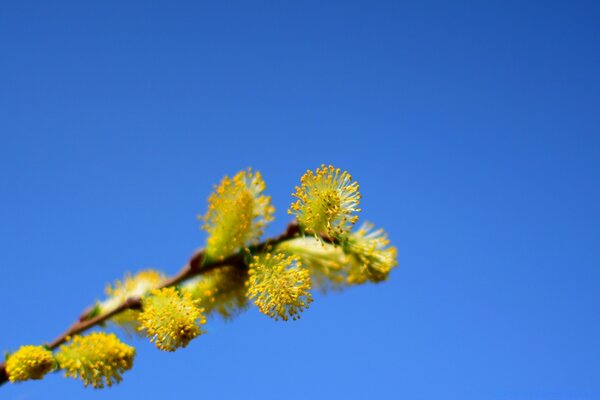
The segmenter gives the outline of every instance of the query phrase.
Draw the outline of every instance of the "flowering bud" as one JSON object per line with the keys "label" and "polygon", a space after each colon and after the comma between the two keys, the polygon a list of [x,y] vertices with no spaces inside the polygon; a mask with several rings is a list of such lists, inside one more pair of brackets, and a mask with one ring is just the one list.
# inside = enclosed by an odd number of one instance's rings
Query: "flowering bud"
{"label": "flowering bud", "polygon": [[169,288],[151,290],[150,296],[143,298],[143,311],[139,314],[140,331],[145,331],[147,336],[154,342],[159,349],[172,352],[181,347],[186,347],[190,341],[202,333],[200,326],[206,322],[201,310],[188,292],[181,294],[170,286]]}
{"label": "flowering bud", "polygon": [[375,282],[379,282],[387,279],[391,269],[397,266],[397,249],[393,246],[388,247],[389,243],[387,235],[383,229],[374,230],[373,225],[369,223],[365,223],[358,231],[352,233],[349,237],[344,249],[353,259],[353,267],[350,271],[348,277],[348,283],[359,284],[368,281]]}
{"label": "flowering bud", "polygon": [[[121,281],[117,280],[113,285],[108,285],[105,290],[106,294],[109,297],[104,301],[98,304],[100,314],[104,314],[109,312],[119,306],[129,298],[133,297],[135,298],[143,296],[152,289],[157,287],[163,282],[164,278],[163,274],[155,270],[147,270],[136,273],[134,276],[128,275]],[[138,332],[139,324],[138,320],[139,310],[128,309],[112,317],[110,321],[118,325],[130,333]]]}
{"label": "flowering bud", "polygon": [[296,188],[296,192],[292,195],[298,199],[287,212],[295,215],[300,225],[305,231],[318,237],[320,233],[325,233],[334,238],[344,238],[358,219],[358,215],[352,215],[360,211],[358,207],[360,196],[358,184],[352,181],[350,174],[332,166],[321,165],[321,168],[317,168],[315,173],[309,170],[301,177],[301,186]]}
{"label": "flowering bud", "polygon": [[205,222],[202,228],[207,231],[209,235],[206,248],[206,259],[222,259],[257,241],[262,234],[266,224],[273,219],[274,209],[271,204],[271,198],[262,194],[266,187],[260,173],[249,170],[237,173],[233,178],[225,177],[209,198],[209,207],[206,215],[202,218]]}
{"label": "flowering bud", "polygon": [[309,270],[314,288],[326,292],[329,290],[340,290],[345,286],[347,277],[350,260],[341,247],[327,243],[323,243],[313,237],[300,237],[294,239],[282,242],[277,246],[277,250],[286,254],[298,256],[303,265]]}
{"label": "flowering bud", "polygon": [[37,380],[42,379],[44,375],[51,371],[55,367],[55,362],[52,353],[44,347],[27,345],[21,347],[15,352],[10,355],[6,363],[6,371],[11,382],[15,382],[29,380]]}
{"label": "flowering bud", "polygon": [[132,368],[136,349],[121,342],[114,333],[109,334],[101,332],[94,332],[86,336],[75,336],[69,343],[61,346],[56,356],[60,368],[65,370],[65,376],[81,379],[86,387],[91,384],[95,388],[103,388],[105,385],[109,387],[122,380],[122,373]]}
{"label": "flowering bud", "polygon": [[220,268],[209,271],[183,284],[181,289],[185,292],[189,292],[192,297],[205,312],[207,316],[216,313],[229,320],[247,307],[247,300],[245,292],[245,282],[248,276],[247,271],[241,269],[233,266],[225,266]]}
{"label": "flowering bud", "polygon": [[309,291],[311,286],[310,272],[301,266],[298,257],[290,256],[281,253],[273,255],[268,253],[265,255],[255,256],[250,266],[248,284],[248,297],[253,300],[261,312],[277,320],[281,319],[287,321],[290,317],[294,320],[298,319],[301,313],[312,301],[312,296]]}

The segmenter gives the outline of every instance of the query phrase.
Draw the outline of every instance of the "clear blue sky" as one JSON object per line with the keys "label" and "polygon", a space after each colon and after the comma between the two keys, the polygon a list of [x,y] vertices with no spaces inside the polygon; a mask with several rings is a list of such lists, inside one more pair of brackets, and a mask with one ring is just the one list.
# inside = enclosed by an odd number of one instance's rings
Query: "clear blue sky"
{"label": "clear blue sky", "polygon": [[0,351],[53,339],[86,305],[101,297],[105,284],[127,272],[155,266],[174,274],[205,238],[195,217],[204,212],[211,187],[225,175],[250,166],[262,171],[278,212],[269,234],[280,232],[290,219],[286,213],[293,187],[305,170],[327,162],[349,170],[362,186],[362,218],[386,228],[399,251],[399,265],[387,283],[356,288],[341,294],[320,295],[298,323],[276,323],[252,309],[232,323],[210,322],[208,334],[176,354],[161,353],[144,340],[132,340],[139,351],[135,366],[122,384],[108,391],[83,390],[81,383],[54,375],[43,381],[0,388],[5,399],[169,399],[367,399],[600,399],[600,7],[596,1],[401,2],[397,1],[227,1],[209,2],[142,1],[60,2],[3,1],[0,5],[0,259],[1,280]]}

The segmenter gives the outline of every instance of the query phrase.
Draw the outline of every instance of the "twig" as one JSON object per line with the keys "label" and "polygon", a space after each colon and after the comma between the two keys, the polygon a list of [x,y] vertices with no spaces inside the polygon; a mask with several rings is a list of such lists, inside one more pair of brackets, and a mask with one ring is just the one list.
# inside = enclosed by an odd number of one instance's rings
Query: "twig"
{"label": "twig", "polygon": [[[188,262],[178,274],[162,283],[159,288],[174,286],[191,278],[224,266],[233,266],[244,269],[248,267],[246,263],[244,250],[238,253],[222,259],[204,263],[204,250],[200,250],[195,252]],[[130,297],[114,309],[104,314],[91,317],[92,313],[93,307],[87,308],[81,316],[66,331],[51,342],[46,345],[51,350],[53,350],[70,339],[71,336],[79,334],[105,322],[116,315],[129,309],[140,309],[143,305],[140,297]],[[250,254],[256,254],[265,252],[272,246],[299,236],[300,232],[299,226],[295,222],[291,222],[281,235],[252,246],[248,248]],[[6,365],[4,362],[0,364],[0,386],[8,380],[8,376],[6,370]],[[328,242],[335,242],[331,238],[323,236],[323,239]]]}

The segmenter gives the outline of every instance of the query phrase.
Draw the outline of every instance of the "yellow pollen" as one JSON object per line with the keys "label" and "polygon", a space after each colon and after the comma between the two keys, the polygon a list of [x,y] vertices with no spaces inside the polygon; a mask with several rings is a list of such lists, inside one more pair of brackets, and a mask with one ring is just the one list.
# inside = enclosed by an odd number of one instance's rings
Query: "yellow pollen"
{"label": "yellow pollen", "polygon": [[188,292],[180,294],[175,288],[171,288],[155,289],[151,291],[150,296],[143,298],[143,310],[139,316],[140,325],[139,330],[144,332],[160,350],[172,352],[181,347],[186,347],[191,340],[203,333],[200,327],[206,320],[201,310]]}
{"label": "yellow pollen", "polygon": [[354,232],[348,237],[348,241],[344,245],[344,251],[352,258],[351,269],[346,280],[351,284],[360,284],[367,281],[376,282],[386,280],[391,270],[397,266],[397,249],[393,246],[389,246],[389,241],[387,235],[383,229],[374,230],[372,223],[366,222],[358,231]]}
{"label": "yellow pollen", "polygon": [[94,388],[105,388],[121,381],[123,372],[132,368],[136,349],[121,342],[114,333],[94,332],[85,336],[76,336],[68,343],[61,346],[56,356],[60,368],[65,370],[65,376],[81,379],[86,387],[91,384]]}
{"label": "yellow pollen", "polygon": [[309,271],[301,266],[298,257],[290,256],[280,253],[275,255],[268,253],[265,255],[255,256],[249,270],[248,289],[248,297],[253,300],[261,312],[277,320],[281,319],[286,321],[290,318],[294,320],[300,318],[300,313],[306,309],[312,301],[312,296],[310,292],[311,282]]}
{"label": "yellow pollen", "polygon": [[53,369],[55,364],[52,353],[48,350],[41,346],[34,346],[28,345],[21,347],[15,352],[10,355],[6,363],[6,371],[11,382],[15,382],[29,380],[38,380]]}
{"label": "yellow pollen", "polygon": [[300,258],[302,265],[306,267],[309,271],[314,288],[326,292],[330,290],[340,290],[345,286],[350,262],[349,258],[344,252],[342,247],[333,245],[328,243],[323,243],[313,237],[299,237],[291,240],[285,241],[277,246],[276,250],[289,255],[294,255]]}
{"label": "yellow pollen", "polygon": [[247,307],[247,299],[245,293],[245,282],[248,276],[247,271],[245,271],[233,266],[225,266],[205,273],[182,285],[182,290],[190,293],[192,298],[196,300],[198,305],[205,310],[205,315],[218,314],[226,319],[231,319]]}
{"label": "yellow pollen", "polygon": [[350,174],[332,166],[323,165],[314,172],[309,170],[301,177],[301,186],[297,187],[293,196],[298,199],[292,204],[288,213],[295,215],[300,225],[305,231],[318,237],[319,234],[325,233],[334,238],[344,238],[347,234],[359,217],[354,214],[361,211],[358,207],[360,199],[359,187],[357,183],[352,181]]}
{"label": "yellow pollen", "polygon": [[207,240],[206,259],[223,259],[246,246],[254,243],[260,238],[267,223],[273,219],[274,208],[271,204],[271,198],[262,194],[266,188],[260,172],[249,170],[237,173],[232,179],[226,176],[208,199],[209,204],[207,214],[201,218],[204,222],[203,229],[207,231],[209,235]]}
{"label": "yellow pollen", "polygon": [[[106,300],[98,304],[100,310],[100,314],[108,313],[131,297],[140,297],[144,295],[161,284],[165,278],[163,274],[155,270],[143,270],[132,276],[128,273],[122,281],[118,280],[112,285],[106,287],[105,292],[108,297]],[[139,310],[126,310],[114,316],[109,320],[130,333],[138,332],[139,324],[138,320]]]}

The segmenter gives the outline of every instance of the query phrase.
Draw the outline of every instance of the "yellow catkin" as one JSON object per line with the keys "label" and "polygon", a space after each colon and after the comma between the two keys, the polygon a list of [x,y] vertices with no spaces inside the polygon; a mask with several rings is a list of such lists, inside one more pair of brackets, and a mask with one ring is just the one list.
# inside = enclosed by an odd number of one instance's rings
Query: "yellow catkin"
{"label": "yellow catkin", "polygon": [[27,345],[21,347],[15,352],[10,355],[6,363],[6,370],[8,377],[11,382],[16,382],[28,380],[37,380],[42,379],[44,375],[51,371],[55,367],[55,362],[52,353],[42,346],[37,346]]}
{"label": "yellow catkin", "polygon": [[217,314],[226,319],[231,319],[247,307],[247,299],[245,293],[245,282],[248,276],[247,271],[241,269],[233,266],[225,266],[205,273],[189,281],[182,285],[182,290],[189,293],[201,308],[205,310],[205,315]]}
{"label": "yellow catkin", "polygon": [[232,179],[226,176],[208,199],[209,204],[207,213],[201,218],[204,222],[203,229],[208,232],[208,236],[206,248],[206,259],[222,259],[257,241],[260,237],[267,223],[273,219],[274,208],[271,204],[271,198],[262,194],[266,188],[260,172],[249,170],[237,173]]}
{"label": "yellow catkin", "polygon": [[[132,276],[128,273],[122,281],[118,280],[112,285],[108,285],[105,290],[107,297],[105,301],[98,303],[99,311],[101,315],[109,312],[120,305],[130,297],[141,297],[151,290],[159,286],[165,279],[164,275],[158,271],[154,270],[143,270]],[[128,332],[133,333],[138,332],[139,324],[138,320],[139,310],[126,310],[111,318],[110,321],[116,324]]]}
{"label": "yellow catkin", "polygon": [[350,174],[332,166],[323,165],[314,172],[309,170],[301,177],[301,186],[297,187],[293,196],[298,199],[292,204],[288,213],[295,215],[300,225],[307,233],[317,236],[324,233],[334,238],[341,238],[346,236],[359,217],[354,214],[360,211],[358,207],[360,199],[359,187],[357,183],[352,181]]}
{"label": "yellow catkin", "polygon": [[265,255],[255,256],[249,270],[248,289],[248,297],[253,300],[261,312],[277,320],[281,319],[286,321],[290,318],[294,320],[300,318],[300,314],[312,301],[312,296],[310,292],[311,282],[309,271],[301,266],[298,257],[281,254],[272,254],[268,253]]}
{"label": "yellow catkin", "polygon": [[153,289],[148,296],[143,299],[143,311],[139,314],[140,328],[159,349],[172,352],[181,347],[186,347],[191,340],[203,333],[199,327],[207,322],[205,318],[197,304],[188,292],[179,293],[175,288]]}
{"label": "yellow catkin", "polygon": [[326,292],[330,290],[340,290],[346,286],[347,282],[348,269],[350,265],[350,260],[341,247],[327,243],[323,243],[313,237],[300,237],[291,240],[285,241],[277,246],[276,250],[289,255],[294,255],[300,258],[302,265],[308,269],[313,283],[313,288]]}
{"label": "yellow catkin", "polygon": [[85,387],[90,385],[97,389],[112,385],[121,381],[123,372],[132,368],[135,352],[134,348],[121,342],[114,333],[94,332],[85,336],[75,336],[69,343],[62,345],[56,355],[56,359],[61,369],[65,369],[65,376],[82,379]]}
{"label": "yellow catkin", "polygon": [[386,280],[391,270],[397,266],[397,249],[393,246],[389,246],[389,241],[387,235],[383,229],[374,230],[373,224],[366,223],[357,231],[352,233],[345,244],[344,249],[352,258],[351,268],[347,279],[349,284],[360,284],[367,281],[376,282]]}

